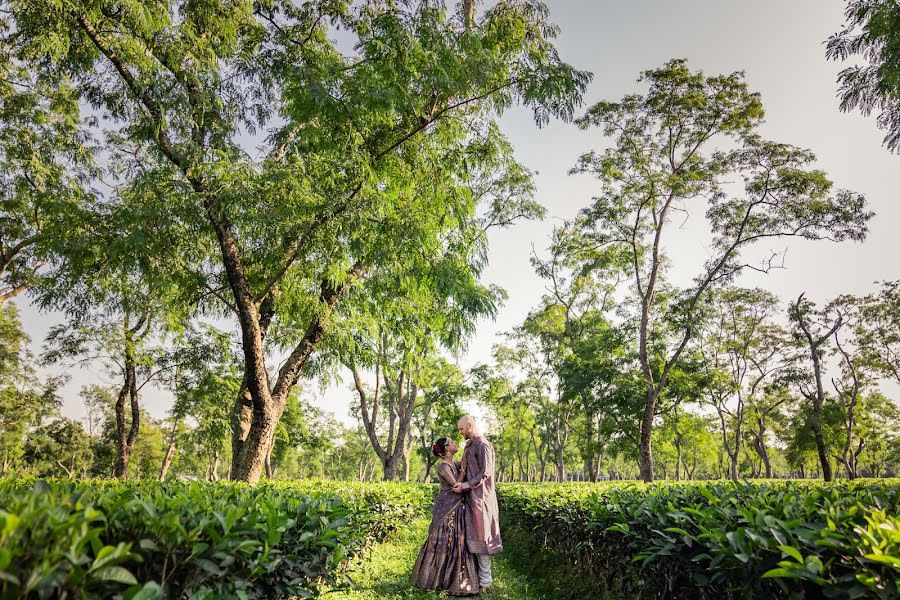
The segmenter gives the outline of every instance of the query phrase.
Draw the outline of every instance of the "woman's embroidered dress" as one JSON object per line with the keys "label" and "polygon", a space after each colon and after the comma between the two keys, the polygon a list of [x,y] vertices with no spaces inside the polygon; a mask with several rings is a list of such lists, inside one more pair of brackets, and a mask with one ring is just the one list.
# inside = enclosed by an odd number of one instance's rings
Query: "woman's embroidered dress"
{"label": "woman's embroidered dress", "polygon": [[429,530],[428,537],[420,551],[410,580],[422,589],[433,589],[446,590],[452,595],[471,595],[480,592],[475,556],[468,551],[466,540],[466,504],[462,495],[453,492],[452,487],[460,473],[455,465],[441,462],[438,467],[441,488],[435,502],[433,517]]}

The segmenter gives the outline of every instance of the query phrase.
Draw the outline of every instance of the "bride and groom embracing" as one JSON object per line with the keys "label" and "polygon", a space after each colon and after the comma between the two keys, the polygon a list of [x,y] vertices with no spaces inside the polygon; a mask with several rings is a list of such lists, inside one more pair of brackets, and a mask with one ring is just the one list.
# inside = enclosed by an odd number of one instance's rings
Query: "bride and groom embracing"
{"label": "bride and groom embracing", "polygon": [[411,578],[418,587],[425,589],[446,590],[453,596],[474,595],[489,590],[492,584],[491,556],[503,551],[498,521],[499,513],[494,481],[494,451],[490,443],[478,433],[474,419],[467,415],[458,421],[458,431],[467,441],[461,462],[457,463],[453,459],[459,447],[452,438],[439,438],[432,447],[433,453],[441,459],[437,469],[441,488],[436,499],[428,537],[419,553]]}

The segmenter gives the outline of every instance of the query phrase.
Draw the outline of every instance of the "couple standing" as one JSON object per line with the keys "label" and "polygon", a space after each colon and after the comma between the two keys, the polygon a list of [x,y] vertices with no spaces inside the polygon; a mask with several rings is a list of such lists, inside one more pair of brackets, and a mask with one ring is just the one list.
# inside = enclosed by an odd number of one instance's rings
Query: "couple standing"
{"label": "couple standing", "polygon": [[424,589],[446,590],[452,595],[472,595],[489,590],[492,584],[491,556],[503,551],[498,520],[499,512],[494,484],[494,452],[490,443],[478,433],[474,419],[467,415],[458,422],[458,431],[467,441],[461,462],[453,462],[458,447],[452,438],[439,438],[432,447],[432,452],[441,459],[437,469],[441,487],[436,500],[428,537],[419,553],[411,578],[416,585]]}

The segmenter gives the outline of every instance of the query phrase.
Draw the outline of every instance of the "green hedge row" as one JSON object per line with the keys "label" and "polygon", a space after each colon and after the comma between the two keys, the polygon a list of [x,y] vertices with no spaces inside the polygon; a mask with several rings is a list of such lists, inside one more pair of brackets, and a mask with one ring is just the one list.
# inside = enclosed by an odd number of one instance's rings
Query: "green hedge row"
{"label": "green hedge row", "polygon": [[249,486],[233,483],[126,481],[51,481],[1,480],[0,485],[0,598],[49,598],[53,597],[149,599],[154,598],[306,598],[318,596],[323,585],[334,586],[345,581],[344,565],[370,545],[428,509],[434,492],[430,486],[317,482],[274,483]]}
{"label": "green hedge row", "polygon": [[900,480],[856,481],[825,485],[806,481],[724,482],[649,485],[617,482],[602,484],[506,484],[498,488],[504,525],[529,534],[533,540],[562,554],[592,581],[599,597],[682,598],[900,598]]}

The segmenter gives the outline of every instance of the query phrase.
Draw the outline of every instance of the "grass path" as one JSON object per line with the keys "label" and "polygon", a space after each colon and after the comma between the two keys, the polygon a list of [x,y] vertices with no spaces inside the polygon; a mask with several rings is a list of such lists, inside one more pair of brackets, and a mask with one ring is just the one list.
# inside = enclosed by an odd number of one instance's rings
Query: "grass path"
{"label": "grass path", "polygon": [[[452,598],[446,594],[420,590],[409,582],[409,577],[420,547],[427,535],[428,521],[423,519],[415,522],[393,540],[376,546],[351,574],[354,584],[350,590],[335,590],[325,594],[324,598],[339,600],[430,600],[440,598]],[[494,579],[493,590],[477,597],[483,600],[539,600],[546,597],[539,592],[524,573],[516,569],[510,555],[503,553],[494,558],[492,568]]]}

